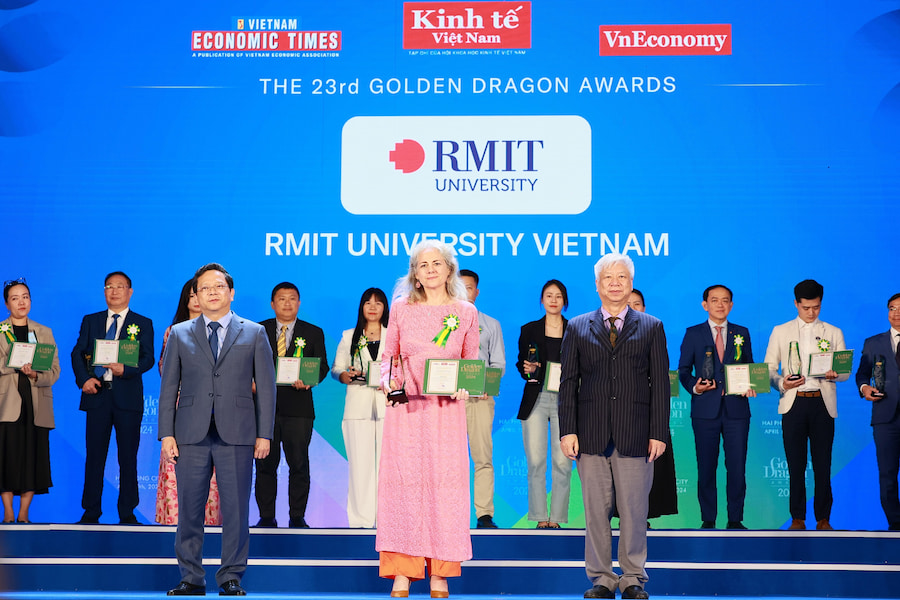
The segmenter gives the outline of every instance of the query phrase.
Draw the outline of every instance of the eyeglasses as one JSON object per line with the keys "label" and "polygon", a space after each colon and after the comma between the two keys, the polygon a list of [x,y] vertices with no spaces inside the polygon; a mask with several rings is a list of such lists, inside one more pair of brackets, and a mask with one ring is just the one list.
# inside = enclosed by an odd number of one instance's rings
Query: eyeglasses
{"label": "eyeglasses", "polygon": [[197,293],[200,294],[206,295],[213,291],[220,293],[225,293],[229,289],[227,284],[220,284],[222,283],[211,286],[205,286],[198,288]]}
{"label": "eyeglasses", "polygon": [[26,284],[26,280],[25,277],[21,277],[11,280],[6,280],[4,283],[4,290],[5,290],[15,285],[22,284]]}
{"label": "eyeglasses", "polygon": [[129,289],[129,286],[120,284],[118,285],[106,285],[104,286],[104,290],[108,291],[115,290],[120,290]]}

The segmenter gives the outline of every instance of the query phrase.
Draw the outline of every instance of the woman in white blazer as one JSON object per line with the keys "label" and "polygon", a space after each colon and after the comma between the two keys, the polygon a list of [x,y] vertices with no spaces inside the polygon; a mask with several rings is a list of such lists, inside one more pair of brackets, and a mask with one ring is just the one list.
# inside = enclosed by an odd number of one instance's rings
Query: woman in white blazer
{"label": "woman in white blazer", "polygon": [[[332,376],[347,387],[342,426],[348,462],[348,494],[347,509],[349,526],[356,528],[375,528],[377,507],[377,480],[381,449],[386,398],[380,388],[380,366],[373,363],[381,360],[383,346],[381,342],[386,334],[390,308],[385,294],[380,288],[369,288],[362,294],[355,328],[344,331],[333,361]],[[367,381],[370,367],[375,378],[371,387]]]}
{"label": "woman in white blazer", "polygon": [[[31,308],[30,292],[24,278],[5,282],[3,289],[3,297],[10,316],[0,324],[0,410],[0,491],[4,513],[3,522],[29,523],[29,510],[34,494],[46,494],[52,485],[50,466],[49,431],[55,427],[53,409],[52,386],[58,379],[60,372],[58,350],[54,352],[50,369],[43,371],[31,370],[31,362],[17,369],[6,366],[13,341],[56,345],[52,332],[49,328],[27,318]],[[16,495],[20,496],[19,514],[14,519],[13,500]]]}

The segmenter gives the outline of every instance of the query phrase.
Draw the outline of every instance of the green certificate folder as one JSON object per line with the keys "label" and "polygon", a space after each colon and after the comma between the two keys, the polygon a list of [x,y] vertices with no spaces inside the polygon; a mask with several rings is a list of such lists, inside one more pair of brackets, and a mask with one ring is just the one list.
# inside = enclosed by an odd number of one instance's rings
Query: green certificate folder
{"label": "green certificate folder", "polygon": [[844,350],[842,351],[834,351],[814,353],[809,356],[807,376],[816,377],[824,377],[826,372],[833,369],[837,374],[851,373],[853,358],[853,350]]}
{"label": "green certificate folder", "polygon": [[497,396],[499,395],[502,372],[502,369],[489,367],[485,369],[485,377],[484,394],[487,396]]}
{"label": "green certificate folder", "polygon": [[424,393],[428,395],[451,395],[459,389],[465,389],[472,395],[483,395],[485,384],[485,366],[484,361],[476,359],[471,360],[463,359],[426,359]]}
{"label": "green certificate folder", "polygon": [[768,363],[753,363],[750,364],[725,365],[726,394],[733,395],[741,395],[749,389],[754,390],[757,394],[768,393],[771,391],[770,385]]}
{"label": "green certificate folder", "polygon": [[680,394],[678,372],[673,370],[668,371],[669,376],[670,390],[670,397],[678,397]]}
{"label": "green certificate folder", "polygon": [[299,378],[304,384],[313,387],[318,385],[321,359],[318,357],[301,357]]}
{"label": "green certificate folder", "polygon": [[833,352],[833,356],[832,369],[839,374],[851,373],[853,360],[853,350],[844,350],[842,351],[837,351]]}
{"label": "green certificate folder", "polygon": [[557,362],[547,361],[544,380],[543,391],[554,392],[559,392],[561,377],[561,363]]}
{"label": "green certificate folder", "polygon": [[140,342],[136,340],[129,340],[119,340],[118,358],[118,362],[131,367],[137,367],[139,358],[139,348]]}
{"label": "green certificate folder", "polygon": [[321,359],[317,357],[277,357],[276,366],[276,385],[292,386],[295,381],[300,380],[303,384],[313,387],[318,384],[319,378],[320,363]]}
{"label": "green certificate folder", "polygon": [[36,346],[31,368],[36,371],[50,371],[56,351],[56,345],[39,343]]}

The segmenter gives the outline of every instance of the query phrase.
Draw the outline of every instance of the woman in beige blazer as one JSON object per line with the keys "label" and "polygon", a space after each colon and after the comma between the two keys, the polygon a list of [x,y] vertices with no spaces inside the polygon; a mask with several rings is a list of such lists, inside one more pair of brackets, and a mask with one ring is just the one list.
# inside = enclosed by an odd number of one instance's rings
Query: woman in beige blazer
{"label": "woman in beige blazer", "polygon": [[[29,510],[34,494],[46,494],[52,485],[50,469],[49,442],[49,431],[55,427],[52,400],[52,385],[57,381],[60,372],[58,351],[54,352],[51,368],[46,371],[34,371],[29,363],[18,369],[6,367],[13,342],[30,342],[56,345],[52,332],[49,328],[28,319],[31,306],[30,291],[24,278],[5,282],[3,289],[3,297],[10,316],[0,324],[0,407],[0,492],[4,511],[3,522],[29,523]],[[18,517],[13,512],[13,497],[19,495],[20,499]]]}
{"label": "woman in beige blazer", "polygon": [[[377,481],[386,399],[381,389],[366,384],[371,362],[380,361],[382,354],[382,345],[389,317],[388,301],[384,292],[377,288],[368,288],[360,299],[356,328],[344,331],[333,362],[332,376],[347,387],[342,426],[348,462],[348,497],[347,508],[349,527],[375,528],[377,504]],[[380,367],[375,364],[373,373],[375,385],[379,385]]]}

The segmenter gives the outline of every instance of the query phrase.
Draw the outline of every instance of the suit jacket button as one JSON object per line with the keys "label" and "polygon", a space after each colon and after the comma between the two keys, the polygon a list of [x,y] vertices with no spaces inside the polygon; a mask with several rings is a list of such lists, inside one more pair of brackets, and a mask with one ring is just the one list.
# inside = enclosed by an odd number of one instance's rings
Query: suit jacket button
{"label": "suit jacket button", "polygon": [[213,393],[209,393],[209,397],[213,397],[214,394]]}

